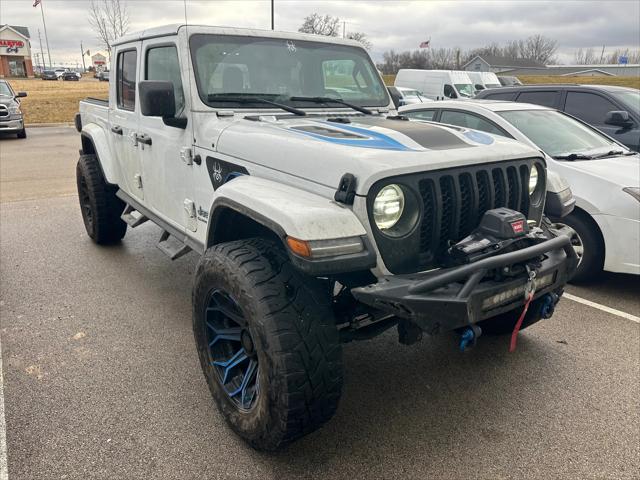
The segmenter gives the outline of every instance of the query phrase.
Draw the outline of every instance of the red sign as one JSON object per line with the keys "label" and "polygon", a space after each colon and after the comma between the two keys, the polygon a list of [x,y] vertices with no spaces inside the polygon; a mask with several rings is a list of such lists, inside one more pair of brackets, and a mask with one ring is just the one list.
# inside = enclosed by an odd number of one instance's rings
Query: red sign
{"label": "red sign", "polygon": [[518,220],[520,221],[512,222],[511,224],[513,231],[515,234],[519,234],[524,232],[524,220]]}
{"label": "red sign", "polygon": [[0,39],[0,47],[19,48],[25,47],[24,46],[24,42],[19,40],[14,40]]}

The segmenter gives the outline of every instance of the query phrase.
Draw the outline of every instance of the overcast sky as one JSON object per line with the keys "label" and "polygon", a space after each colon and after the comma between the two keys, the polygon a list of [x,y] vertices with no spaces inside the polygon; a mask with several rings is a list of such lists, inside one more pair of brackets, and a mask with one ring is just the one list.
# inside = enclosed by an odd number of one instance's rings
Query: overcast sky
{"label": "overcast sky", "polygon": [[[336,16],[346,21],[347,31],[361,31],[367,33],[373,44],[371,52],[375,60],[380,60],[383,51],[390,49],[403,50],[416,48],[420,42],[431,38],[432,47],[449,47],[474,48],[493,42],[501,43],[539,33],[557,40],[559,45],[559,60],[563,63],[571,63],[574,51],[580,47],[612,50],[620,48],[640,49],[640,4],[639,0],[617,1],[461,1],[417,1],[349,0],[323,1],[301,0],[275,0],[275,22],[277,30],[296,31],[306,16],[314,12]],[[80,41],[93,52],[102,48],[87,21],[89,0],[43,0],[53,63],[66,62],[72,65],[80,61]],[[188,23],[243,27],[270,28],[270,0],[186,0]],[[125,0],[129,7],[132,31],[165,24],[185,22],[183,0]],[[40,8],[32,8],[33,0],[0,0],[0,24],[27,26],[30,30],[34,52],[39,51],[38,28],[43,32]]]}

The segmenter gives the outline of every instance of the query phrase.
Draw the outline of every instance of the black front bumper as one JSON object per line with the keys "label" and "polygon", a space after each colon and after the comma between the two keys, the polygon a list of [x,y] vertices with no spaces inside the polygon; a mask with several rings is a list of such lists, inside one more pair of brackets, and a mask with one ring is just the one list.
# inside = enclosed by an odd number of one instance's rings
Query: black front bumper
{"label": "black front bumper", "polygon": [[[534,300],[550,292],[560,293],[577,266],[577,258],[568,236],[561,235],[527,248],[486,258],[469,264],[420,274],[385,276],[378,283],[352,289],[352,294],[361,302],[381,310],[412,321],[425,331],[432,334],[469,325],[521,307],[525,302],[524,291],[527,280],[526,275],[500,280],[483,280],[488,272],[543,257],[536,271],[537,283]],[[503,294],[504,301],[494,301],[495,296]]]}

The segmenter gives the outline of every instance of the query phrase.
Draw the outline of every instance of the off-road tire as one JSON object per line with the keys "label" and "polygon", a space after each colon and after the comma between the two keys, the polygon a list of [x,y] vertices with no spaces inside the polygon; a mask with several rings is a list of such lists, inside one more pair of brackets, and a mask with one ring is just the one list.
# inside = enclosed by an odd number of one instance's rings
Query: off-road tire
{"label": "off-road tire", "polygon": [[99,245],[118,243],[126,233],[127,225],[120,217],[125,207],[125,203],[116,196],[117,187],[106,183],[97,158],[93,153],[88,155],[81,155],[77,164],[76,173],[77,185],[82,216],[87,233],[91,239]]}
{"label": "off-road tire", "polygon": [[574,229],[582,243],[583,249],[583,255],[574,274],[569,281],[572,283],[584,283],[596,280],[603,270],[605,257],[605,248],[603,236],[596,222],[587,214],[579,210],[575,210],[567,216],[559,219],[557,223],[566,225]]}
{"label": "off-road tire", "polygon": [[[197,267],[193,292],[193,324],[195,339],[203,371],[211,392],[223,416],[233,430],[258,450],[276,450],[317,429],[330,419],[337,410],[343,381],[342,351],[326,288],[316,279],[304,275],[294,268],[282,248],[265,239],[255,238],[216,245],[205,252]],[[258,394],[254,405],[248,410],[241,410],[224,390],[219,376],[212,365],[207,340],[205,316],[207,298],[214,289],[222,289],[232,296],[242,311],[255,346],[258,362]]]}
{"label": "off-road tire", "polygon": [[17,132],[17,138],[19,139],[23,139],[27,138],[26,128],[25,130],[23,127],[23,129]]}

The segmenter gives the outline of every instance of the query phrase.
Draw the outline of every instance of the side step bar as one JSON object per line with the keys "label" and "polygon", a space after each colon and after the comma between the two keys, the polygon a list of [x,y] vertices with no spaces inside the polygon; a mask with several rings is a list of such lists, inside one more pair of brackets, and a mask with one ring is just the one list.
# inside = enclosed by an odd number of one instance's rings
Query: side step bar
{"label": "side step bar", "polygon": [[133,198],[121,190],[118,190],[115,195],[122,200],[126,206],[120,218],[133,229],[147,221],[150,220],[162,229],[162,234],[156,246],[172,260],[179,258],[191,251],[193,251],[201,255],[204,253],[204,246],[196,240],[187,236],[185,232],[166,222],[140,204]]}
{"label": "side step bar", "polygon": [[180,241],[173,236],[174,241],[170,243],[169,240],[171,237],[170,233],[164,230],[156,246],[172,260],[179,258],[188,253],[192,250],[189,246]]}
{"label": "side step bar", "polygon": [[127,204],[120,218],[132,228],[135,228],[148,220],[146,216],[137,211],[134,207],[129,204]]}

